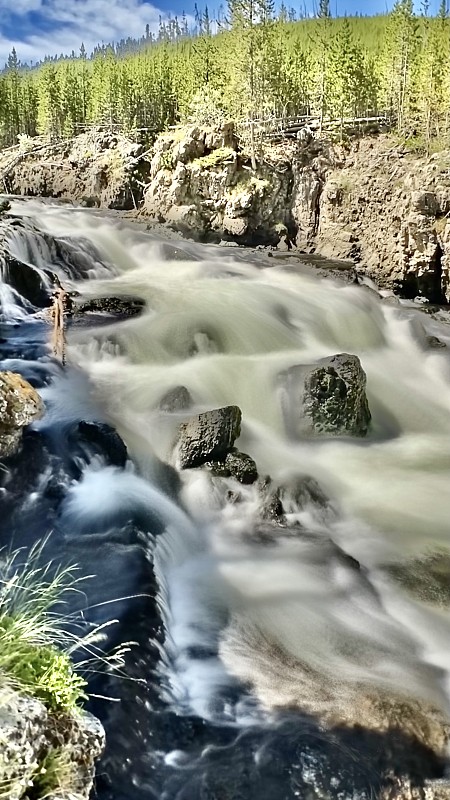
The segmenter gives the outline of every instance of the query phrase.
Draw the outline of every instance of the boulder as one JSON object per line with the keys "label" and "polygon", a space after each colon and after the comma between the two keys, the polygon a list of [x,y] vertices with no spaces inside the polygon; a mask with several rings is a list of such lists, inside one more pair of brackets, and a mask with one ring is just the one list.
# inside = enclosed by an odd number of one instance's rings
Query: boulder
{"label": "boulder", "polygon": [[254,484],[258,478],[258,473],[255,461],[247,454],[234,449],[228,453],[225,460],[225,466],[229,471],[231,476],[243,484]]}
{"label": "boulder", "polygon": [[83,447],[87,447],[88,451],[97,453],[110,465],[124,468],[128,458],[127,447],[117,432],[108,424],[97,422],[90,422],[82,421],[77,423],[73,432],[69,435],[69,439],[74,444],[78,443]]}
{"label": "boulder", "polygon": [[3,258],[0,254],[0,265],[3,260],[3,280],[16,290],[20,296],[38,308],[44,308],[50,306],[51,302],[50,295],[48,291],[44,280],[39,270],[28,264],[25,264],[10,256],[4,253]]}
{"label": "boulder", "polygon": [[218,462],[211,462],[207,464],[212,473],[219,476],[235,478],[240,483],[249,485],[255,483],[258,478],[258,473],[255,461],[247,454],[241,452],[234,448],[226,455],[225,460]]}
{"label": "boulder", "polygon": [[[3,696],[0,711],[0,784],[4,793],[10,800],[21,800],[32,796],[41,797],[40,784],[45,776],[45,797],[69,796],[87,800],[93,784],[95,760],[104,749],[104,731],[99,721],[89,713],[80,712],[56,717],[48,712],[45,706],[38,700],[23,696],[11,690]],[[46,766],[52,757],[59,757],[64,775],[46,773]],[[56,781],[53,788],[49,782],[52,778]],[[58,776],[64,785],[58,786]]]}
{"label": "boulder", "polygon": [[34,388],[17,373],[8,372],[0,372],[0,457],[9,457],[17,451],[22,437],[22,429],[32,421],[41,417],[45,411],[41,398]]}
{"label": "boulder", "polygon": [[357,356],[344,353],[325,358],[315,364],[307,366],[301,365],[292,367],[281,376],[282,384],[282,400],[283,412],[288,433],[296,437],[316,435],[329,436],[366,436],[369,427],[371,416],[366,395],[366,376]]}
{"label": "boulder", "polygon": [[183,411],[191,407],[193,403],[193,400],[191,394],[185,386],[180,385],[175,387],[164,394],[159,404],[159,409],[164,412],[171,413],[179,411]]}
{"label": "boulder", "polygon": [[240,435],[241,421],[241,410],[236,406],[229,406],[212,410],[192,417],[180,426],[177,444],[177,459],[181,469],[201,466],[207,462],[224,460],[233,447],[235,440]]}

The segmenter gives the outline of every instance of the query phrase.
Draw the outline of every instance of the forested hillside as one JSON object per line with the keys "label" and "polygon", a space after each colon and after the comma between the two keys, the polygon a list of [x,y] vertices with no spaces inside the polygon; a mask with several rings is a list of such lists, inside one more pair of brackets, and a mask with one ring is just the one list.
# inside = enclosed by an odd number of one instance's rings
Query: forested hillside
{"label": "forested hillside", "polygon": [[18,134],[44,134],[52,137],[71,136],[89,124],[119,126],[126,131],[143,128],[155,133],[180,120],[217,121],[226,116],[242,121],[265,117],[311,113],[322,119],[329,117],[364,116],[377,111],[389,112],[401,137],[413,137],[427,149],[432,139],[445,140],[450,132],[450,28],[446,0],[442,0],[438,16],[430,19],[426,0],[420,17],[413,12],[413,0],[396,0],[392,12],[382,17],[331,19],[328,0],[321,0],[317,18],[292,21],[293,14],[283,5],[275,16],[272,0],[229,0],[227,14],[213,22],[206,11],[197,14],[197,36],[189,36],[185,26],[163,27],[160,38],[142,37],[139,51],[123,55],[123,48],[98,48],[91,59],[82,46],[79,55],[54,62],[50,60],[35,70],[22,68],[14,50],[5,71],[0,75],[0,145],[16,144]]}

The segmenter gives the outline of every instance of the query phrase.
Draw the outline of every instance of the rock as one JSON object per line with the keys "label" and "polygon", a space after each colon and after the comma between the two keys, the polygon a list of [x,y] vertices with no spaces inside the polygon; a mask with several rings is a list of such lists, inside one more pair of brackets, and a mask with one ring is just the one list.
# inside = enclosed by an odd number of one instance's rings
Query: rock
{"label": "rock", "polygon": [[77,443],[87,446],[89,450],[99,454],[108,464],[122,468],[124,468],[128,459],[127,447],[117,432],[108,424],[97,422],[91,422],[81,421],[75,426],[75,430],[69,435],[69,440],[76,440]]}
{"label": "rock", "polygon": [[45,411],[41,398],[34,388],[18,374],[10,372],[0,372],[0,457],[9,457],[17,451],[22,435],[22,429],[32,421],[41,417]]}
{"label": "rock", "polygon": [[99,208],[100,206],[100,201],[99,197],[95,196],[91,196],[87,197],[83,196],[80,201],[80,205],[83,207],[88,208]]}
{"label": "rock", "polygon": [[289,434],[297,437],[312,435],[339,436],[339,435],[366,436],[371,417],[366,395],[366,377],[358,357],[350,354],[339,354],[319,361],[316,365],[291,367],[282,377],[283,387],[282,403],[286,426]]}
{"label": "rock", "polygon": [[103,313],[114,316],[125,317],[135,316],[141,313],[145,307],[145,301],[139,298],[129,297],[112,297],[94,298],[81,302],[75,304],[75,313],[80,314],[89,312],[96,313]]}
{"label": "rock", "polygon": [[183,411],[189,408],[193,405],[193,400],[191,395],[187,388],[181,385],[170,390],[161,398],[159,405],[159,409],[164,412],[171,413],[179,411]]}
{"label": "rock", "polygon": [[180,426],[177,444],[177,459],[181,469],[197,467],[209,461],[219,461],[225,458],[233,447],[235,440],[240,435],[241,419],[241,410],[236,406],[229,406],[202,413],[191,418]]}
{"label": "rock", "polygon": [[21,262],[5,253],[2,258],[0,253],[0,263],[4,260],[3,276],[3,280],[19,293],[19,294],[33,305],[39,308],[49,307],[51,303],[50,295],[47,289],[46,284],[39,270],[30,265]]}
{"label": "rock", "polygon": [[425,191],[413,191],[411,197],[411,204],[412,210],[421,214],[435,216],[440,212],[439,203],[436,196],[433,192]]}
{"label": "rock", "polygon": [[228,453],[225,459],[225,466],[229,471],[230,475],[238,480],[242,484],[254,484],[258,478],[258,473],[256,463],[250,456],[235,449],[234,449]]}
{"label": "rock", "polygon": [[248,455],[239,451],[234,447],[226,456],[223,461],[209,462],[206,465],[214,475],[226,477],[233,477],[241,483],[249,485],[255,483],[258,478],[257,466],[253,459]]}
{"label": "rock", "polygon": [[444,348],[447,346],[445,342],[442,341],[437,337],[433,335],[428,335],[426,338],[426,342],[427,346],[431,349],[437,349]]}
{"label": "rock", "polygon": [[257,487],[261,498],[260,507],[260,516],[262,520],[269,522],[274,522],[280,525],[286,525],[286,520],[280,494],[280,488],[275,485],[269,475],[259,479]]}
{"label": "rock", "polygon": [[[64,797],[75,796],[81,800],[88,800],[93,783],[95,761],[104,749],[104,731],[99,721],[89,713],[80,712],[69,715],[55,716],[49,713],[43,704],[38,700],[23,696],[13,690],[6,690],[0,708],[0,785],[8,800],[23,800],[34,795],[33,787],[37,793],[35,797],[40,797],[39,781],[43,776],[47,759],[57,752],[61,757],[66,776],[70,775],[70,785],[64,787]],[[46,797],[58,796],[62,788],[55,783],[54,794],[46,782]]]}
{"label": "rock", "polygon": [[279,488],[279,495],[283,508],[284,513],[295,513],[304,509],[309,506],[314,506],[324,510],[329,510],[331,505],[330,499],[325,493],[317,481],[310,476],[302,475],[282,484]]}

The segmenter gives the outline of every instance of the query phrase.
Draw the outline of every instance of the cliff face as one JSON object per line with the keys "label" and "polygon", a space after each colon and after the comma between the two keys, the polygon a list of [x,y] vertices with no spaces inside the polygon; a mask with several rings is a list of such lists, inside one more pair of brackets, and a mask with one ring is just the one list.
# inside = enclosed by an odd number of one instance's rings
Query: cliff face
{"label": "cliff face", "polygon": [[442,152],[428,158],[415,156],[393,146],[387,137],[371,140],[361,140],[346,156],[342,166],[327,169],[320,202],[320,222],[314,245],[324,255],[355,258],[362,270],[382,286],[392,286],[408,297],[420,295],[434,302],[450,301],[449,280],[450,233],[447,216],[450,209],[450,152]]}
{"label": "cliff face", "polygon": [[279,248],[318,253],[328,257],[354,260],[360,271],[369,275],[381,286],[393,287],[408,297],[420,295],[433,302],[449,301],[450,228],[447,224],[447,214],[450,210],[450,153],[442,153],[426,158],[408,155],[385,136],[357,141],[349,150],[316,140],[306,143],[292,143],[274,148],[270,156],[260,164],[256,173],[251,172],[229,131],[224,140],[193,128],[180,139],[180,131],[160,137],[156,142],[149,183],[144,196],[143,213],[202,238],[230,239],[242,244],[269,244]]}
{"label": "cliff face", "polygon": [[91,132],[64,143],[17,158],[14,153],[0,155],[0,177],[6,175],[6,186],[14,193],[64,198],[102,207],[133,210],[141,216],[152,218],[201,240],[229,240],[245,245],[266,245],[353,260],[361,272],[370,276],[381,286],[392,287],[408,297],[421,296],[433,302],[449,302],[450,230],[446,217],[450,210],[450,150],[426,158],[407,153],[386,135],[357,140],[347,148],[318,140],[287,142],[272,147],[253,173],[248,157],[241,150],[231,122],[220,129],[180,128],[159,135],[150,151],[116,134]]}

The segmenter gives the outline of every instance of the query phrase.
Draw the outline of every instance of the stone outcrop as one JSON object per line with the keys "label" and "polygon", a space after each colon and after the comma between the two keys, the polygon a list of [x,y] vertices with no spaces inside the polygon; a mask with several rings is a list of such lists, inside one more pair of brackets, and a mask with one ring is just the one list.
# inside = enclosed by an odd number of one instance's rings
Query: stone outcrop
{"label": "stone outcrop", "polygon": [[450,190],[446,176],[450,162],[447,151],[427,158],[408,154],[385,135],[357,140],[347,147],[313,139],[305,143],[284,142],[259,162],[255,173],[250,168],[250,161],[234,141],[215,150],[205,131],[193,128],[175,130],[157,139],[148,183],[141,212],[199,239],[226,239],[242,244],[267,244],[281,249],[320,254],[329,258],[349,260],[381,286],[393,288],[410,299],[419,296],[436,303],[449,300],[450,229],[446,219],[450,208]]}
{"label": "stone outcrop", "polygon": [[51,197],[80,201],[87,207],[101,207],[125,210],[135,208],[142,194],[142,177],[149,165],[140,158],[144,150],[143,146],[131,141],[122,135],[94,129],[77,137],[52,144],[38,139],[30,141],[29,152],[18,154],[5,153],[0,159],[0,171],[10,192],[19,195]]}
{"label": "stone outcrop", "polygon": [[228,123],[217,130],[203,130],[197,127],[176,130],[163,134],[156,140],[151,165],[150,180],[145,192],[142,214],[168,223],[174,228],[203,240],[233,240],[243,244],[268,243],[276,244],[290,235],[289,194],[292,182],[291,177],[286,177],[286,165],[263,163],[255,174],[250,170],[247,156],[242,155],[232,123]]}
{"label": "stone outcrop", "polygon": [[282,392],[282,404],[286,427],[290,435],[297,437],[316,435],[333,436],[345,435],[354,436],[366,436],[371,417],[365,391],[366,387],[366,376],[356,355],[338,354],[308,366],[300,365],[292,367],[281,376]]}
{"label": "stone outcrop", "polygon": [[191,468],[200,466],[208,462],[225,459],[227,455],[232,449],[235,441],[240,435],[241,417],[241,410],[236,406],[227,406],[222,408],[211,410],[192,417],[180,426],[176,450],[176,459],[181,469]]}
{"label": "stone outcrop", "polygon": [[409,153],[386,134],[356,139],[346,145],[311,138],[271,145],[252,171],[249,153],[236,134],[232,122],[218,128],[182,127],[163,132],[148,149],[116,133],[94,130],[70,140],[53,144],[32,139],[30,153],[0,153],[0,174],[4,175],[9,191],[19,194],[49,196],[77,201],[86,206],[127,210],[162,223],[202,241],[230,241],[245,245],[265,245],[300,253],[315,253],[330,258],[348,260],[382,287],[393,288],[410,299],[418,296],[437,304],[450,300],[450,188],[448,184],[449,154],[448,150],[428,157]]}
{"label": "stone outcrop", "polygon": [[[56,717],[50,714],[41,701],[18,694],[14,691],[4,689],[0,705],[0,786],[3,796],[11,800],[25,800],[32,794],[33,798],[45,797],[49,800],[88,800],[93,783],[95,761],[104,749],[104,732],[100,722],[89,713],[79,712]],[[41,785],[46,789],[40,790]]]}
{"label": "stone outcrop", "polygon": [[0,457],[8,457],[12,455],[18,450],[22,436],[23,428],[36,419],[40,418],[44,412],[44,408],[41,398],[34,388],[18,374],[7,371],[0,373]]}

